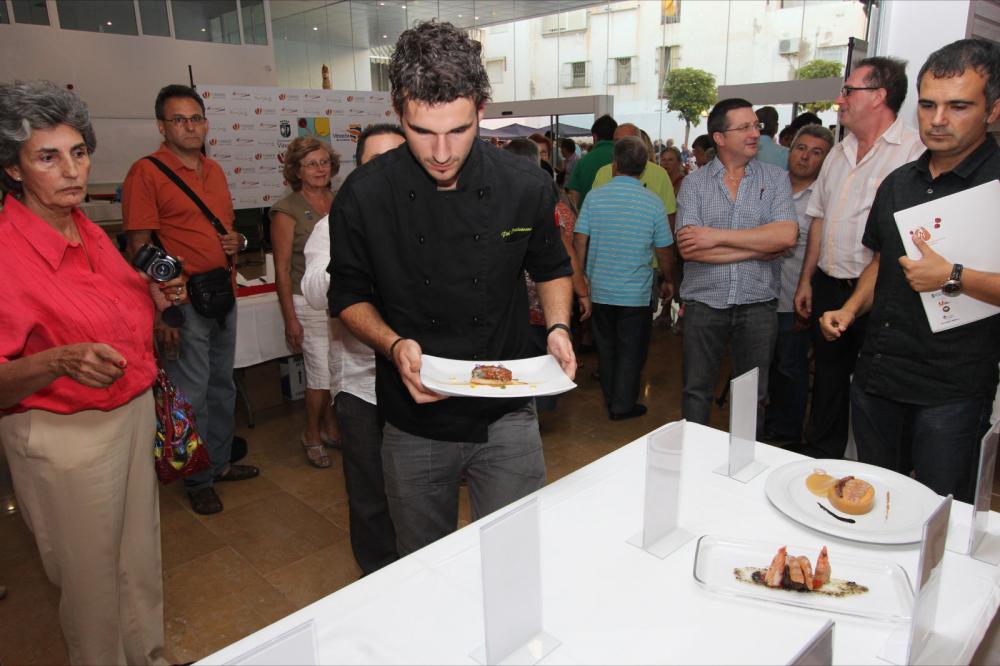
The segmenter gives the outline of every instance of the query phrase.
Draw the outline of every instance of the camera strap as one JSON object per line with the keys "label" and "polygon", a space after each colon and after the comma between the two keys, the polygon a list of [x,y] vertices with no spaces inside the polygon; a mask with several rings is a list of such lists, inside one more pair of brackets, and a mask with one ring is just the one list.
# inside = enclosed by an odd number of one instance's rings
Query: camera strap
{"label": "camera strap", "polygon": [[[177,174],[156,157],[149,155],[144,158],[151,162],[195,203],[212,225],[216,232],[221,235],[227,235],[229,232],[224,226],[219,219],[206,205],[198,196]],[[229,270],[232,269],[233,257],[226,255]],[[154,232],[154,239],[156,243],[162,247]]]}

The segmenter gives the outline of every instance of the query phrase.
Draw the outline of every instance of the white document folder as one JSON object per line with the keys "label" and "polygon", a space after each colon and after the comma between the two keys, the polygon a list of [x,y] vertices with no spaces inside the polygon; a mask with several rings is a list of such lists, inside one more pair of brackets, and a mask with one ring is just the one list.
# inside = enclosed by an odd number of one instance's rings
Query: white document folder
{"label": "white document folder", "polygon": [[[982,271],[1000,272],[1000,181],[994,180],[962,192],[899,211],[894,214],[907,256],[913,259],[921,259],[921,254],[913,240],[914,233],[922,235],[928,246],[951,262]],[[919,294],[933,332],[944,331],[989,317],[1000,312],[1000,308],[962,294],[950,297],[939,289]]]}

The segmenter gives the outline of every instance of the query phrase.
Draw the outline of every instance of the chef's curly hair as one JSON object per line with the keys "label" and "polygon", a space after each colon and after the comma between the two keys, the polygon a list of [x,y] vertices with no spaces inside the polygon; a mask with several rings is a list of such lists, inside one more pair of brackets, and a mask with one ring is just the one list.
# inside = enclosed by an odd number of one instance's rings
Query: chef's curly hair
{"label": "chef's curly hair", "polygon": [[460,98],[470,98],[478,109],[489,100],[491,93],[490,83],[482,60],[482,45],[449,22],[439,22],[432,19],[405,31],[400,35],[389,65],[389,74],[393,107],[401,115],[405,101],[409,100],[433,104],[448,103]]}

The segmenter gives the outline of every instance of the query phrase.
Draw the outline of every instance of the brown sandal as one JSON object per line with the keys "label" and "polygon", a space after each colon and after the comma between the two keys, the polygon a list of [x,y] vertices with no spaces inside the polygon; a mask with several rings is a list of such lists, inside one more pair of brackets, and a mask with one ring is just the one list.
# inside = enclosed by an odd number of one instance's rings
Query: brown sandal
{"label": "brown sandal", "polygon": [[307,462],[311,465],[317,468],[329,468],[332,464],[325,450],[323,443],[311,444],[307,443],[303,434],[300,439],[301,444],[306,454]]}

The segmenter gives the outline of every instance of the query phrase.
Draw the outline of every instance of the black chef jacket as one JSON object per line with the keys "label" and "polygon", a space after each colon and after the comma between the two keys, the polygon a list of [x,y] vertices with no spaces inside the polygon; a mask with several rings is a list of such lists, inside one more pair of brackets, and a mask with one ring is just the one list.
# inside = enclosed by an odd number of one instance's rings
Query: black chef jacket
{"label": "black chef jacket", "polygon": [[[1000,354],[1000,315],[936,333],[932,333],[918,293],[909,286],[898,260],[906,253],[895,221],[894,212],[969,189],[1000,177],[1000,150],[992,137],[988,138],[953,170],[932,178],[929,169],[930,152],[892,172],[879,187],[870,214],[863,239],[864,245],[881,254],[873,304],[866,335],[855,372],[855,381],[866,391],[899,402],[920,405],[938,405],[973,398],[991,398],[997,389]],[[933,229],[934,220],[928,220],[927,229]]]}
{"label": "black chef jacket", "polygon": [[[401,336],[417,340],[425,354],[454,359],[491,361],[531,357],[539,353],[530,333],[524,270],[538,283],[573,274],[554,219],[555,194],[548,174],[525,160],[476,140],[459,175],[457,189],[441,192],[405,144],[352,171],[337,194],[330,213],[331,249],[329,304],[331,317],[359,302],[372,302],[388,325]],[[526,404],[526,399],[451,398],[422,406],[413,401],[392,361],[376,356],[376,394],[381,415],[394,426],[413,435],[447,441],[485,442],[488,424]]]}

